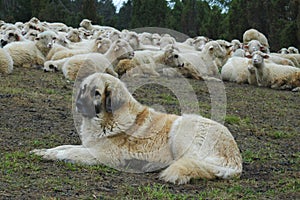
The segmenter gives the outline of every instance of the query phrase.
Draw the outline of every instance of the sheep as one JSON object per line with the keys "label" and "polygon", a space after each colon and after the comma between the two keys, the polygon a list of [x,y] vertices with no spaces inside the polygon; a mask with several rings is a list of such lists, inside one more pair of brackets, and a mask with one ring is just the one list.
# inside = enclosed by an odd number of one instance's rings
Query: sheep
{"label": "sheep", "polygon": [[256,82],[256,78],[255,71],[250,67],[248,66],[252,64],[250,59],[241,57],[231,57],[222,68],[221,73],[221,77],[223,81],[226,81],[235,82],[239,84],[246,83],[251,84],[255,84]]}
{"label": "sheep", "polygon": [[286,48],[281,48],[278,52],[278,53],[283,54],[288,54],[288,49]]}
{"label": "sheep", "polygon": [[11,31],[7,31],[5,35],[4,34],[1,40],[1,46],[3,47],[8,44],[13,42],[24,41],[25,41],[25,39],[18,30],[14,31],[10,30]]}
{"label": "sheep", "polygon": [[202,51],[202,50],[207,42],[209,42],[209,38],[208,38],[204,36],[199,36],[195,38],[193,42],[193,45],[196,51]]}
{"label": "sheep", "polygon": [[275,84],[278,79],[282,79],[284,77],[292,75],[293,73],[300,72],[300,69],[298,68],[286,65],[280,65],[273,63],[265,63],[264,60],[265,59],[269,58],[269,55],[264,53],[260,51],[256,51],[247,57],[252,58],[252,64],[256,69],[256,75],[257,83],[259,86],[270,87],[274,87],[273,84]]}
{"label": "sheep", "polygon": [[220,76],[218,67],[219,67],[224,63],[227,58],[227,54],[225,50],[220,46],[218,42],[214,41],[209,41],[211,42],[206,43],[204,47],[201,52],[194,51],[196,52],[192,53],[181,53],[180,55],[184,61],[184,67],[198,73],[198,76],[202,78],[202,79],[206,77],[212,77],[219,78],[219,75]]}
{"label": "sheep", "polygon": [[0,49],[0,74],[8,74],[12,73],[13,69],[13,61],[11,57],[7,51],[5,49],[1,48]]}
{"label": "sheep", "polygon": [[174,38],[168,34],[164,34],[160,39],[159,44],[161,49],[162,49],[168,45],[171,45],[176,43],[176,42],[175,38]]}
{"label": "sheep", "polygon": [[292,46],[287,49],[287,50],[289,54],[299,54],[299,50],[296,48]]}
{"label": "sheep", "polygon": [[82,40],[80,32],[78,29],[71,29],[67,34],[66,38],[70,41],[75,43],[77,42],[81,42]]}
{"label": "sheep", "polygon": [[138,50],[149,50],[158,51],[161,49],[157,47],[152,45],[144,45],[140,43],[142,42],[140,42],[138,34],[135,32],[130,31],[132,32],[127,32],[126,35],[123,35],[124,39],[126,40],[135,51]]}
{"label": "sheep", "polygon": [[144,51],[139,52],[135,52],[135,55],[132,60],[126,60],[120,61],[120,62],[115,69],[115,70],[119,75],[123,75],[124,73],[128,72],[128,74],[132,76],[137,74],[142,75],[159,76],[161,75],[157,72],[162,72],[166,66],[171,67],[178,68],[183,67],[184,64],[174,47],[172,47],[162,51],[158,52]]}
{"label": "sheep", "polygon": [[84,54],[93,52],[102,53],[106,53],[108,49],[109,49],[111,45],[111,41],[109,39],[100,37],[99,38],[88,41],[78,43],[74,43],[78,46],[73,46],[72,48],[74,49],[68,49],[56,52],[52,55],[51,60],[57,60],[73,56],[73,55]]}
{"label": "sheep", "polygon": [[[119,61],[123,59],[131,59],[133,56],[133,50],[127,42],[121,39],[120,39],[112,43],[112,44],[108,51],[104,54],[103,54],[113,67],[116,67]],[[78,56],[76,58],[84,58],[78,55],[82,55],[82,54],[86,55],[89,53],[82,53],[80,54],[73,55],[68,58],[65,58],[47,62],[45,63],[44,68],[45,71],[58,71],[62,68],[68,69],[64,71],[70,71],[72,70],[72,66],[68,66],[71,64],[66,64],[67,62],[69,63],[74,62],[73,59],[74,56]],[[94,55],[93,52],[92,55]],[[78,63],[78,61],[75,62]],[[68,67],[64,67],[64,66],[66,66]],[[64,73],[67,74],[66,72]]]}
{"label": "sheep", "polygon": [[237,49],[232,53],[232,57],[245,57],[246,52],[244,51],[246,50],[241,49]]}
{"label": "sheep", "polygon": [[147,32],[144,32],[140,34],[139,37],[140,42],[144,45],[152,45],[152,34]]}
{"label": "sheep", "polygon": [[231,39],[232,51],[232,52],[236,52],[235,51],[242,48],[242,43],[237,39],[233,39],[232,41]]}
{"label": "sheep", "polygon": [[44,64],[45,58],[52,47],[53,43],[56,38],[56,34],[55,33],[50,31],[45,31],[47,32],[40,33],[34,42],[30,41],[16,42],[11,43],[5,46],[4,49],[6,49],[12,58],[14,63],[14,66],[18,67],[23,66],[21,67],[41,66]]}
{"label": "sheep", "polygon": [[281,60],[283,64],[288,63],[288,65],[294,66],[296,67],[300,67],[300,54],[283,54],[275,53],[271,53],[270,55],[271,57],[275,57]]}
{"label": "sheep", "polygon": [[266,53],[269,53],[269,49],[270,47],[267,39],[265,35],[257,30],[255,29],[250,29],[246,31],[245,31],[243,35],[243,42],[244,44],[248,44],[251,40],[258,40],[265,48]]}
{"label": "sheep", "polygon": [[40,32],[36,30],[32,30],[34,29],[30,30],[24,35],[25,40],[26,39],[32,41],[34,41],[36,37],[37,37]]}
{"label": "sheep", "polygon": [[80,23],[79,25],[87,30],[94,32],[94,31],[109,30],[116,30],[115,28],[107,26],[92,25],[91,21],[92,23],[92,21],[87,19],[83,19]]}
{"label": "sheep", "polygon": [[90,75],[97,72],[105,72],[115,77],[118,77],[118,75],[114,70],[110,62],[103,54],[97,53],[90,53],[88,54],[84,54],[76,55],[70,58],[64,63],[62,67],[62,71],[65,77],[66,78],[73,81],[77,79],[77,80],[81,80]]}
{"label": "sheep", "polygon": [[249,52],[249,54],[251,54],[255,51],[261,50],[260,51],[268,53],[266,51],[266,47],[261,44],[258,40],[252,40],[250,41],[246,44],[243,47],[245,51]]}
{"label": "sheep", "polygon": [[273,83],[271,87],[277,89],[290,89],[295,92],[299,92],[300,90],[300,72],[296,72],[278,79],[276,79]]}

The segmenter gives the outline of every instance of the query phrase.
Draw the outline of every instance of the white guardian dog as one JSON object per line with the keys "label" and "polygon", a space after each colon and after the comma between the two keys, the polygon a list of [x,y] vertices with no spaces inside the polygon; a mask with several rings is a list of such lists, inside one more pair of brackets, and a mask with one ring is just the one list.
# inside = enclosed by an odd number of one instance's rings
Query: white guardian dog
{"label": "white guardian dog", "polygon": [[81,83],[76,102],[76,108],[82,117],[82,121],[80,134],[83,145],[64,145],[49,149],[36,149],[31,152],[50,160],[63,160],[68,162],[88,164],[104,164],[117,169],[132,172],[146,172],[164,169],[160,174],[160,178],[168,182],[179,184],[183,184],[189,182],[193,178],[202,178],[206,179],[239,177],[242,172],[242,159],[236,143],[232,135],[226,127],[212,120],[196,115],[186,115],[180,116],[158,112],[153,109],[143,105],[136,101],[126,88],[125,84],[118,79],[110,75],[102,73],[96,73],[89,76]]}

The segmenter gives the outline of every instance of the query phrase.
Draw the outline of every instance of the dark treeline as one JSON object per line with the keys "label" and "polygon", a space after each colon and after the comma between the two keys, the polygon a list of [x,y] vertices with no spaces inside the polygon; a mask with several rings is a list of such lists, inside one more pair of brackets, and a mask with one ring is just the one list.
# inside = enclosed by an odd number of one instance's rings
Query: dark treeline
{"label": "dark treeline", "polygon": [[213,39],[224,39],[228,40],[237,39],[241,40],[243,32],[250,28],[255,28],[266,35],[269,41],[272,50],[277,50],[282,47],[295,46],[300,49],[300,0],[205,0],[129,0],[123,4],[118,14],[112,0],[25,0],[0,0],[0,18],[6,22],[27,21],[34,16],[43,21],[56,22],[63,22],[68,25],[76,28],[84,17],[92,20],[94,24],[107,25],[115,27],[119,29],[127,29],[152,26],[169,28],[186,34],[192,37],[198,35],[203,35]]}

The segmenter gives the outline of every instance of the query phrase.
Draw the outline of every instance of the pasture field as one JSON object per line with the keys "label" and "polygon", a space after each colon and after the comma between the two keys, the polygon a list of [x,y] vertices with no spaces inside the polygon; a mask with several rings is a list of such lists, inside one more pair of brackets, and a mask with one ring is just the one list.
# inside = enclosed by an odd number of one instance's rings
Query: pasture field
{"label": "pasture field", "polygon": [[[225,119],[225,123],[235,138],[243,156],[243,172],[240,179],[228,180],[193,180],[188,185],[175,185],[166,183],[158,179],[158,172],[142,174],[134,174],[118,171],[101,165],[93,166],[86,166],[61,162],[46,161],[37,156],[28,153],[32,150],[38,148],[49,148],[65,144],[80,144],[80,140],[75,127],[71,111],[72,105],[72,94],[73,84],[65,80],[62,74],[47,73],[34,69],[24,69],[16,68],[11,76],[0,76],[0,199],[165,199],[273,199],[300,199],[300,93],[274,90],[247,85],[240,85],[232,83],[225,83],[227,100],[227,113]],[[150,84],[138,89],[134,92],[134,97],[142,103],[151,106],[155,105],[169,113],[180,114],[179,103],[174,94],[168,89],[159,85]],[[210,117],[211,104],[209,92],[204,81],[189,80],[197,96],[201,116]]]}

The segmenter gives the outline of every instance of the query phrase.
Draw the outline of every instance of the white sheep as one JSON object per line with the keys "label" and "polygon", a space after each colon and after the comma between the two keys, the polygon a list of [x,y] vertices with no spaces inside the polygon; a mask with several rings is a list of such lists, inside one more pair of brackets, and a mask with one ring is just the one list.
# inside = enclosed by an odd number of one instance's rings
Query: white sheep
{"label": "white sheep", "polygon": [[204,36],[196,36],[198,37],[194,38],[193,45],[196,51],[202,51],[202,50],[207,42],[209,42],[209,38],[208,38]]}
{"label": "white sheep", "polygon": [[114,70],[110,62],[103,54],[97,53],[91,53],[87,54],[82,54],[73,56],[66,61],[63,65],[62,67],[62,71],[65,77],[66,78],[73,81],[77,79],[77,80],[81,80],[89,75],[90,75],[97,72],[107,73],[115,77],[118,77],[118,75]]}
{"label": "white sheep", "polygon": [[258,40],[265,48],[267,53],[269,52],[269,48],[270,48],[268,41],[265,35],[257,30],[255,29],[250,29],[246,31],[245,31],[243,35],[243,42],[244,44],[248,44],[251,40]]}
{"label": "white sheep", "polygon": [[52,55],[51,60],[57,60],[69,57],[80,54],[85,54],[95,52],[105,54],[111,45],[111,41],[109,39],[100,37],[99,38],[87,41],[76,43],[72,46],[70,47],[73,49],[67,49],[60,51],[56,52]]}
{"label": "white sheep", "polygon": [[[77,65],[79,65],[77,59],[77,58],[81,58],[85,57],[90,53],[82,53],[80,54],[72,55],[72,56],[65,58],[47,62],[45,63],[44,67],[44,71],[59,71],[61,68],[66,70],[64,70],[64,74],[69,74],[67,73],[73,74],[73,76],[69,75],[64,75],[66,76],[70,79],[74,78],[74,74],[77,74],[74,72],[77,72],[79,67]],[[118,62],[123,59],[130,59],[133,57],[134,53],[132,48],[131,47],[125,40],[120,39],[112,43],[112,44],[108,51],[104,54],[100,54],[104,56],[110,63],[113,67],[117,66]],[[74,60],[76,60],[76,66],[74,69],[72,68],[73,64],[69,64],[75,62]],[[99,55],[95,54],[91,53],[91,55]],[[79,56],[83,54],[86,56]],[[76,55],[76,59],[74,58]],[[111,74],[113,74],[112,71]]]}
{"label": "white sheep", "polygon": [[81,42],[82,40],[80,31],[77,29],[71,29],[67,34],[66,38],[70,41],[75,43],[77,42]]}
{"label": "white sheep", "polygon": [[278,52],[278,53],[283,54],[288,54],[288,49],[286,48],[281,48]]}
{"label": "white sheep", "polygon": [[273,85],[275,84],[277,80],[281,79],[284,77],[292,75],[293,73],[300,72],[300,69],[298,68],[286,65],[280,65],[273,63],[267,63],[263,60],[269,58],[269,55],[264,53],[260,51],[256,51],[249,55],[249,57],[252,57],[252,64],[256,69],[256,74],[257,82],[259,86],[270,87],[274,87]]}
{"label": "white sheep", "polygon": [[295,92],[299,92],[300,90],[300,72],[296,72],[275,80],[271,87],[277,89],[287,89],[291,90]]}
{"label": "white sheep", "polygon": [[92,23],[92,21],[87,19],[83,19],[80,23],[79,25],[87,30],[94,32],[94,31],[109,30],[116,30],[115,28],[107,26],[92,25],[91,21]]}
{"label": "white sheep", "polygon": [[40,33],[34,42],[30,41],[18,42],[14,42],[7,45],[3,48],[9,53],[13,60],[14,64],[14,66],[19,67],[21,66],[26,67],[37,66],[41,66],[44,64],[45,58],[52,47],[55,39],[56,39],[56,35],[55,33],[50,31],[45,31],[47,32]]}
{"label": "white sheep", "polygon": [[12,73],[13,69],[13,61],[11,57],[7,51],[5,49],[1,48],[0,49],[0,74],[8,74]]}
{"label": "white sheep", "polygon": [[[276,57],[280,59],[284,64],[287,63],[289,63],[287,64],[293,66],[297,67],[300,67],[300,54],[284,54],[274,53],[270,53],[271,57]],[[292,65],[291,63],[292,61]]]}
{"label": "white sheep", "polygon": [[1,40],[1,46],[3,47],[8,44],[14,42],[25,41],[25,39],[22,35],[19,30],[8,30],[10,31],[6,31],[6,32],[3,36]]}
{"label": "white sheep", "polygon": [[289,54],[299,54],[299,50],[296,48],[292,46],[287,49],[287,50]]}
{"label": "white sheep", "polygon": [[235,56],[230,58],[222,68],[221,73],[221,77],[223,81],[226,81],[235,82],[239,84],[243,83],[254,84],[256,83],[256,78],[255,71],[250,69],[254,69],[250,67],[247,67],[252,64],[250,59],[241,57],[235,57]]}

